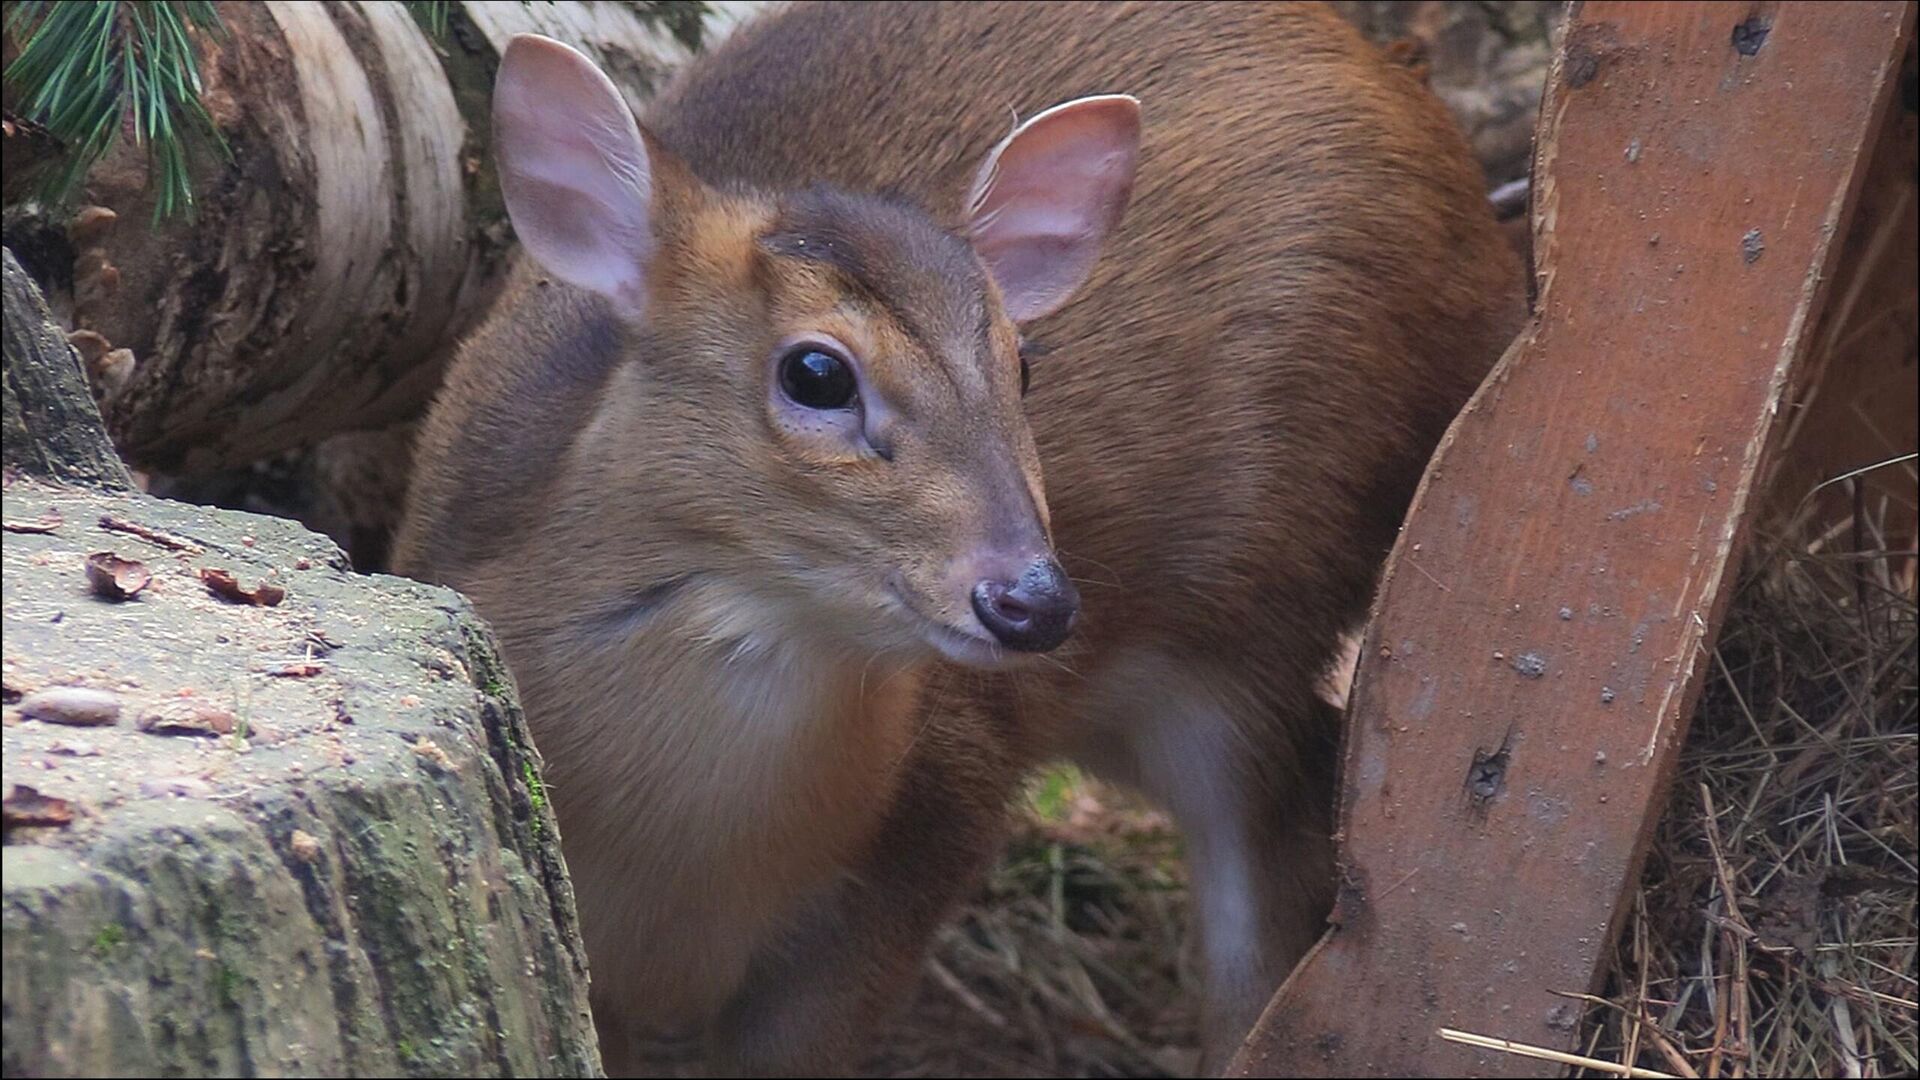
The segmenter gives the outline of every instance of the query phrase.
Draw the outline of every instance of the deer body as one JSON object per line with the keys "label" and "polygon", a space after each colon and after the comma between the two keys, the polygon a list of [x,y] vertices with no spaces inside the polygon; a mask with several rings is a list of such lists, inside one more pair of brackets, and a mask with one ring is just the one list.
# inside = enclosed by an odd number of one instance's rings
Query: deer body
{"label": "deer body", "polygon": [[805,4],[751,25],[675,78],[628,140],[610,107],[571,127],[542,103],[594,93],[562,59],[529,49],[503,60],[497,136],[514,223],[540,263],[461,352],[424,430],[397,566],[465,590],[499,633],[543,753],[581,911],[611,1070],[628,1039],[698,1038],[719,1057],[755,1069],[805,1068],[845,1053],[912,977],[935,926],[989,862],[1021,770],[1062,752],[1160,799],[1188,833],[1206,981],[1209,1053],[1220,1064],[1319,928],[1331,897],[1334,712],[1313,689],[1363,605],[1428,453],[1522,317],[1519,270],[1484,204],[1478,172],[1441,105],[1324,9],[1299,4]]}

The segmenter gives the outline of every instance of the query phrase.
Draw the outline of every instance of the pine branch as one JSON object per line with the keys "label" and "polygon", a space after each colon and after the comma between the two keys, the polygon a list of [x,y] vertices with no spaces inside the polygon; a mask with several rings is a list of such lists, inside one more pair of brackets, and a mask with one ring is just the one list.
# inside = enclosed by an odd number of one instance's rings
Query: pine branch
{"label": "pine branch", "polygon": [[150,3],[109,0],[22,0],[7,14],[6,32],[24,41],[14,62],[5,69],[4,80],[18,95],[22,115],[41,124],[67,148],[63,162],[48,178],[44,194],[56,202],[67,202],[125,126],[130,128],[135,142],[147,150],[156,185],[155,222],[194,209],[188,144],[210,145],[225,156],[226,143],[200,101],[203,86],[190,32],[225,33],[209,0],[166,0]]}

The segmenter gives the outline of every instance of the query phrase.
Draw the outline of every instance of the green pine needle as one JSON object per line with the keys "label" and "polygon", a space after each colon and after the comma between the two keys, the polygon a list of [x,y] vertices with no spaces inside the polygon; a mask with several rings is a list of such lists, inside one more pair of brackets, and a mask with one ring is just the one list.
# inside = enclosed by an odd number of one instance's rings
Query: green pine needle
{"label": "green pine needle", "polygon": [[48,179],[46,195],[57,202],[68,201],[129,120],[135,143],[147,149],[156,182],[155,222],[194,210],[189,143],[209,145],[225,156],[225,141],[198,98],[203,86],[188,27],[203,33],[225,33],[212,3],[207,0],[164,0],[150,3],[109,0],[21,0],[7,13],[7,33],[25,41],[3,78],[18,97],[22,114],[45,127],[68,148],[61,166]]}
{"label": "green pine needle", "polygon": [[408,0],[405,5],[419,23],[435,38],[445,37],[453,4],[452,0]]}

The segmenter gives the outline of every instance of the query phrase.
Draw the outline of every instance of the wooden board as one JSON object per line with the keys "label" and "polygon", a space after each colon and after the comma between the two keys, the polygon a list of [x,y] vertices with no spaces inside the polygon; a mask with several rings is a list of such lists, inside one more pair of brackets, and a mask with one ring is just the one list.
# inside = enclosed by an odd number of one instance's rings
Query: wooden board
{"label": "wooden board", "polygon": [[1544,101],[1535,165],[1536,318],[1453,427],[1428,473],[1385,575],[1351,701],[1341,809],[1343,880],[1330,933],[1282,988],[1228,1075],[1516,1076],[1557,1074],[1560,1066],[1441,1041],[1443,1026],[1571,1052],[1582,1008],[1554,992],[1597,988],[1619,913],[1661,806],[1739,554],[1759,468],[1784,418],[1778,411],[1804,360],[1829,270],[1913,22],[1912,4],[1808,2],[1731,4],[1591,3],[1574,7]]}

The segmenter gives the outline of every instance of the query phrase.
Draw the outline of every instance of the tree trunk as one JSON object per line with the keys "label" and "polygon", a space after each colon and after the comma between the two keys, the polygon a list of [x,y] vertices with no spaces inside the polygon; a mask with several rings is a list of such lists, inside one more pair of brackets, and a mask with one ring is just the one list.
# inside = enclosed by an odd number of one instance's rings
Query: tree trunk
{"label": "tree trunk", "polygon": [[[137,467],[188,473],[240,465],[341,432],[384,425],[416,415],[436,387],[448,346],[484,312],[503,280],[514,246],[490,162],[488,108],[498,54],[512,34],[533,30],[583,47],[636,104],[689,49],[642,4],[473,2],[457,6],[442,37],[431,36],[398,1],[316,2],[220,3],[226,34],[199,37],[205,104],[232,150],[232,159],[197,162],[198,214],[153,226],[147,157],[126,137],[89,174],[84,199],[113,213],[83,212],[68,231],[74,252],[72,322],[93,355],[128,349],[95,369],[103,415],[121,453]],[[709,37],[723,31],[752,3],[719,3],[705,19]]]}

